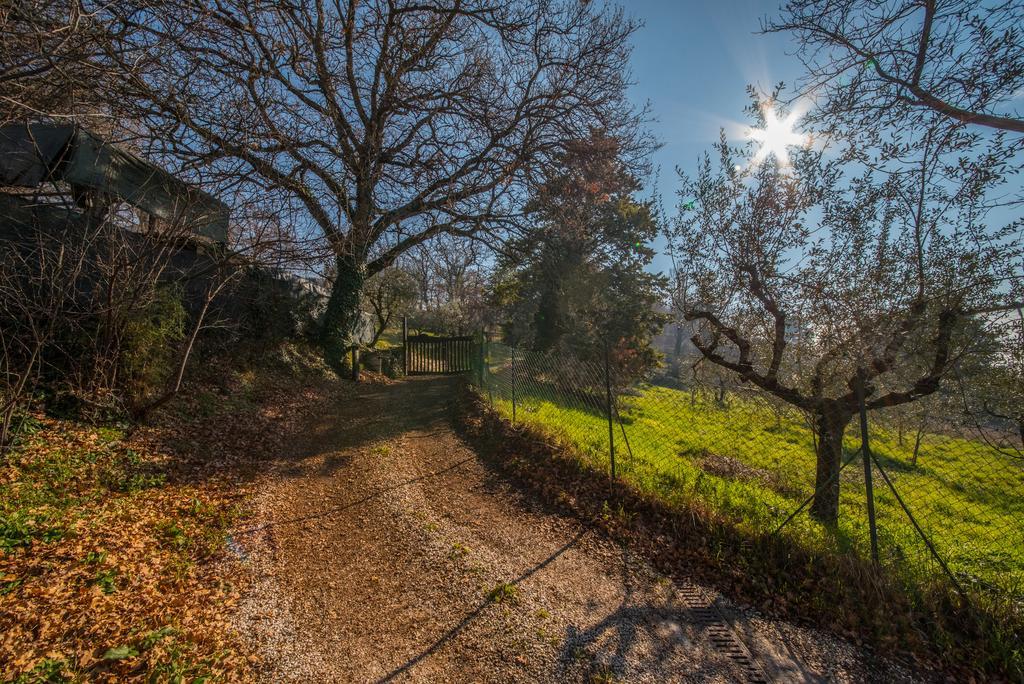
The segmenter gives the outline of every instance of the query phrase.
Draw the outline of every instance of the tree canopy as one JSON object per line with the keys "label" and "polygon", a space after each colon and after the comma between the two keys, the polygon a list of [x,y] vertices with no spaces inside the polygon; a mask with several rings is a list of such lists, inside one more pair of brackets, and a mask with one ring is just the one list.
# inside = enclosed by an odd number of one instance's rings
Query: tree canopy
{"label": "tree canopy", "polygon": [[514,245],[502,268],[496,295],[509,311],[506,335],[538,352],[562,348],[590,357],[603,357],[606,350],[611,350],[621,370],[636,375],[652,367],[657,360],[649,341],[664,321],[655,309],[660,300],[664,279],[645,270],[655,254],[649,245],[659,230],[652,211],[652,203],[635,200],[640,184],[621,155],[618,140],[596,129],[588,138],[570,141],[549,170],[526,208],[535,225],[529,234]]}
{"label": "tree canopy", "polygon": [[253,2],[249,0],[166,0],[157,6],[128,3],[118,6],[133,42],[130,54],[145,54],[155,66],[131,79],[140,119],[165,144],[160,151],[213,171],[229,187],[272,192],[285,199],[305,218],[311,237],[325,242],[336,260],[333,287],[322,336],[329,356],[337,362],[354,323],[363,279],[387,267],[406,250],[442,235],[500,234],[511,226],[520,206],[518,202],[535,169],[556,154],[564,140],[578,137],[596,123],[610,127],[625,139],[634,134],[637,116],[625,98],[628,39],[637,26],[620,11],[601,5],[564,0],[458,0],[454,2],[380,0],[321,3]]}
{"label": "tree canopy", "polygon": [[[988,155],[958,166],[950,162],[974,150],[974,136],[938,122],[928,129],[876,137],[874,146],[841,152],[823,143],[790,150],[791,167],[772,156],[755,165],[755,142],[735,149],[723,137],[715,147],[717,163],[705,155],[695,176],[681,175],[680,208],[673,245],[680,258],[680,301],[685,319],[702,324],[693,341],[706,359],[736,373],[741,379],[813,415],[820,435],[816,499],[812,511],[825,521],[836,521],[842,434],[857,409],[861,382],[869,410],[906,404],[935,393],[956,363],[979,349],[970,322],[979,313],[1012,304],[1012,283],[1018,278],[1022,252],[1021,221],[991,226],[989,195],[1001,184],[1006,170],[999,158]],[[750,112],[757,126],[774,102],[755,100]]]}

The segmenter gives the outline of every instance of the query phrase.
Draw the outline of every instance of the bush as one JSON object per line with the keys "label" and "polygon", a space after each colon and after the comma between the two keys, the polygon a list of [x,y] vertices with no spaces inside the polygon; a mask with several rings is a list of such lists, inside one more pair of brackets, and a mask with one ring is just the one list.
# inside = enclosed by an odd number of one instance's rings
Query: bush
{"label": "bush", "polygon": [[175,369],[177,358],[177,343],[184,339],[188,317],[183,304],[180,289],[173,286],[162,286],[157,289],[153,298],[144,308],[129,315],[125,327],[120,350],[120,362],[129,398],[135,403],[148,397],[163,387]]}

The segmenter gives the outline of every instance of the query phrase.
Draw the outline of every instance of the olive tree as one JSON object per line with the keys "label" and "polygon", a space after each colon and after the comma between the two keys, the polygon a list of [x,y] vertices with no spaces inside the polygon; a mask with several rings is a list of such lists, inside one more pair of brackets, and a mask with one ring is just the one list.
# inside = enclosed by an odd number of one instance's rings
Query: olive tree
{"label": "olive tree", "polygon": [[1024,4],[1019,0],[983,3],[966,0],[854,0],[846,3],[829,0],[791,0],[783,5],[779,16],[763,24],[766,31],[787,33],[797,41],[797,54],[806,68],[800,90],[815,94],[821,106],[811,116],[823,125],[877,126],[881,123],[925,123],[934,112],[953,122],[1007,132],[1024,133],[1024,119],[1018,107],[1024,82]]}
{"label": "olive tree", "polygon": [[[790,150],[791,165],[771,155],[759,163],[754,143],[731,147],[723,135],[716,147],[716,163],[706,154],[693,177],[681,173],[680,210],[673,237],[682,286],[679,298],[684,317],[701,325],[692,340],[705,359],[735,373],[740,379],[804,411],[812,418],[818,438],[813,515],[827,524],[837,522],[843,434],[858,409],[861,387],[868,411],[907,404],[937,392],[958,361],[978,351],[977,326],[979,313],[1011,305],[1009,283],[1021,278],[1021,221],[993,225],[991,193],[1009,173],[1003,159],[993,153],[967,158],[978,142],[974,134],[935,115],[927,128],[865,133],[858,145],[834,145],[825,140]],[[759,126],[772,102],[755,102],[751,114]],[[792,344],[797,327],[801,328],[801,344]]]}
{"label": "olive tree", "polygon": [[364,298],[369,304],[375,320],[374,335],[368,346],[374,347],[382,335],[395,318],[409,311],[416,300],[418,294],[416,280],[411,274],[397,267],[390,267],[369,278],[364,285]]}
{"label": "olive tree", "polygon": [[988,354],[973,363],[958,370],[956,377],[955,394],[963,414],[973,425],[975,433],[991,448],[997,452],[1018,459],[1024,459],[1024,305],[1013,311],[1004,312],[986,325]]}
{"label": "olive tree", "polygon": [[305,3],[253,0],[163,0],[153,10],[124,3],[117,7],[136,42],[128,52],[145,54],[157,67],[131,78],[140,120],[170,143],[162,151],[221,175],[226,185],[280,193],[301,210],[311,239],[324,241],[333,255],[336,271],[320,335],[328,360],[339,364],[357,319],[363,282],[410,249],[443,234],[466,237],[505,231],[514,217],[522,187],[561,143],[598,123],[627,135],[638,119],[625,99],[628,40],[637,25],[613,7],[574,0],[377,0]]}

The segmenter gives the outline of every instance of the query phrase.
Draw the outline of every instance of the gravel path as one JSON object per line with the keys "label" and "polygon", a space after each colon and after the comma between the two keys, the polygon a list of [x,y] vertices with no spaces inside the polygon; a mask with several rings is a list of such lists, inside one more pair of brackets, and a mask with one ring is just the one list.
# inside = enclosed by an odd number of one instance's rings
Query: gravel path
{"label": "gravel path", "polygon": [[239,628],[263,657],[267,681],[324,682],[428,681],[433,682],[522,681],[732,682],[736,681],[905,680],[906,673],[877,663],[836,640],[753,616],[735,608],[705,587],[681,586],[655,573],[646,562],[574,520],[549,511],[488,468],[450,429],[445,406],[452,386],[447,379],[423,378],[387,385],[366,385],[323,411],[260,481],[254,522],[235,536],[255,579],[238,617]]}

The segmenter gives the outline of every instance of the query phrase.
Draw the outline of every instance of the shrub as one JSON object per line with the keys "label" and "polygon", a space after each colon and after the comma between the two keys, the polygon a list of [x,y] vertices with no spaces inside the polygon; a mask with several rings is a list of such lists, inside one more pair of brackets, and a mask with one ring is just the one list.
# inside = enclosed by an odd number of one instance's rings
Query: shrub
{"label": "shrub", "polygon": [[131,314],[126,323],[121,344],[120,361],[129,396],[133,400],[139,400],[149,396],[164,385],[174,369],[177,356],[177,343],[184,338],[188,316],[182,301],[181,291],[178,287],[165,285],[157,288],[155,295],[145,307]]}

